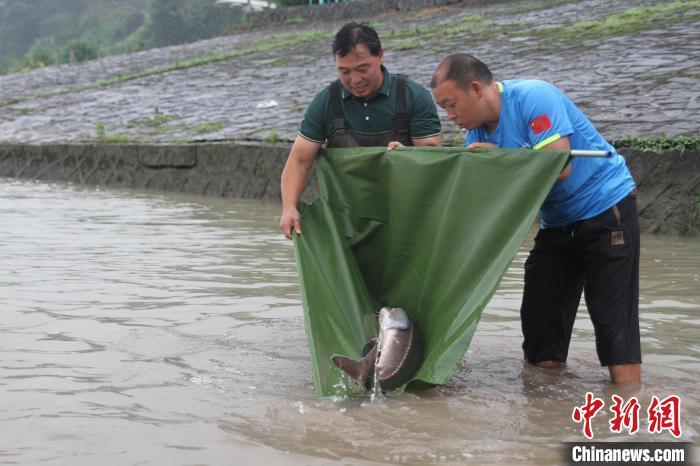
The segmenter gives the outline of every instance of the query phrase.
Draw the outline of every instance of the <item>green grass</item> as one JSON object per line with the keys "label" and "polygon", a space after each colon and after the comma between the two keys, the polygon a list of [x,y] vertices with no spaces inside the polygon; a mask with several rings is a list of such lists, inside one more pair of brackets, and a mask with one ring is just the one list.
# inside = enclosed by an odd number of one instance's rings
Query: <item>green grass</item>
{"label": "green grass", "polygon": [[414,49],[421,47],[421,41],[416,38],[404,40],[392,46],[391,49],[398,51]]}
{"label": "green grass", "polygon": [[633,137],[610,141],[615,148],[620,149],[628,148],[645,151],[669,150],[673,149],[682,151],[689,150],[696,150],[700,149],[700,136],[679,136],[673,137],[664,136],[655,138]]}
{"label": "green grass", "polygon": [[170,130],[176,129],[176,127],[165,124],[181,117],[177,115],[165,114],[160,111],[158,107],[155,106],[153,116],[140,120],[131,121],[127,124],[127,128],[146,128],[147,130],[146,134],[150,136],[158,135]]}
{"label": "green grass", "polygon": [[4,101],[0,102],[0,105],[12,105],[24,102],[32,99],[28,98],[24,97],[25,98],[19,98],[14,97],[6,99]]}
{"label": "green grass", "polygon": [[166,115],[159,111],[157,107],[154,110],[154,116],[149,118],[144,119],[142,122],[145,126],[152,128],[156,128],[161,126],[170,121],[177,119],[178,117],[174,115]]}
{"label": "green grass", "polygon": [[286,65],[290,61],[288,56],[284,56],[277,59],[270,64],[270,66],[281,66]]}
{"label": "green grass", "polygon": [[262,140],[263,140],[263,142],[271,143],[275,143],[280,141],[280,138],[278,133],[276,129],[272,129]]}
{"label": "green grass", "polygon": [[200,124],[196,126],[195,131],[199,134],[203,134],[216,132],[222,129],[225,125],[221,122],[212,122]]}
{"label": "green grass", "polygon": [[103,122],[99,121],[96,125],[96,130],[97,140],[101,143],[127,143],[131,141],[127,135],[119,134],[107,133]]}
{"label": "green grass", "polygon": [[122,144],[131,142],[131,141],[128,135],[120,134],[108,134],[103,137],[99,138],[99,142],[104,143],[120,143]]}
{"label": "green grass", "polygon": [[168,144],[172,144],[181,145],[188,144],[192,142],[185,138],[177,136],[172,136],[167,139]]}
{"label": "green grass", "polygon": [[682,233],[686,235],[692,235],[698,232],[698,228],[700,224],[700,197],[696,196],[689,200],[684,213]]}
{"label": "green grass", "polygon": [[249,139],[261,132],[266,130],[267,129],[263,127],[259,127],[248,131],[243,134],[243,139]]}
{"label": "green grass", "polygon": [[659,29],[680,21],[689,22],[700,18],[700,0],[689,0],[685,1],[678,1],[665,5],[633,7],[621,12],[599,19],[592,20],[586,19],[564,27],[548,28],[536,30],[536,34],[561,39],[578,41],[582,40],[622,35],[650,29]]}

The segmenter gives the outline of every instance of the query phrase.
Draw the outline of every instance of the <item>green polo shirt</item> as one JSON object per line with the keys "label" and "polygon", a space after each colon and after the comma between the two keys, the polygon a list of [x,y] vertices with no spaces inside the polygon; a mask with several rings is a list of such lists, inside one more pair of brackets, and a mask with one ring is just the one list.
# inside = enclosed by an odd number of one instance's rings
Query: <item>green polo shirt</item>
{"label": "green polo shirt", "polygon": [[[395,99],[397,84],[397,75],[389,72],[382,64],[384,78],[378,93],[368,101],[356,98],[348,89],[341,85],[342,108],[344,112],[347,128],[361,133],[378,133],[392,130],[395,113]],[[441,134],[441,126],[435,104],[429,91],[420,84],[409,78],[406,82],[406,108],[409,118],[410,138],[415,139],[433,137]],[[303,137],[313,142],[324,143],[332,133],[330,94],[330,84],[315,96],[305,112],[299,133]]]}

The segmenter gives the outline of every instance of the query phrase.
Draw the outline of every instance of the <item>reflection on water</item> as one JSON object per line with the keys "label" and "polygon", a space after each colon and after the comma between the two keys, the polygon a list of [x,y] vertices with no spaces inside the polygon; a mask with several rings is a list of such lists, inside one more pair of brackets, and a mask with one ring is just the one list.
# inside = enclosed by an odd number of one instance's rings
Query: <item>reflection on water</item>
{"label": "reflection on water", "polygon": [[[278,204],[92,188],[0,179],[0,429],[0,464],[14,464],[298,464],[433,463],[558,463],[558,442],[582,440],[579,426],[571,421],[571,412],[589,390],[609,403],[612,391],[595,355],[592,326],[583,306],[575,327],[568,367],[559,371],[534,370],[522,364],[519,312],[523,265],[530,239],[523,247],[484,314],[472,344],[452,383],[439,388],[371,402],[366,399],[318,399],[315,395],[291,244],[276,231]],[[684,440],[697,441],[700,400],[695,389],[700,373],[700,240],[645,237],[643,241],[640,298],[645,387],[635,392],[645,409],[651,396],[681,395]],[[594,419],[595,439],[628,439],[607,430],[608,412]],[[651,435],[643,431],[632,440],[672,440],[669,433]]]}

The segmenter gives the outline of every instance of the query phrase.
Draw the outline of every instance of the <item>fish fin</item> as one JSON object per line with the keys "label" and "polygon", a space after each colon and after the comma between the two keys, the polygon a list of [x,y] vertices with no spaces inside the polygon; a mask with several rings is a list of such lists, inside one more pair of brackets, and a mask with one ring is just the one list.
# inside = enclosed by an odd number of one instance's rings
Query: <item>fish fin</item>
{"label": "fish fin", "polygon": [[363,357],[365,357],[376,347],[378,343],[378,339],[374,338],[370,340],[363,346]]}
{"label": "fish fin", "polygon": [[342,355],[333,355],[331,359],[335,366],[345,373],[358,383],[362,387],[366,390],[370,390],[373,379],[376,360],[377,345],[375,344],[371,350],[361,359],[357,361]]}

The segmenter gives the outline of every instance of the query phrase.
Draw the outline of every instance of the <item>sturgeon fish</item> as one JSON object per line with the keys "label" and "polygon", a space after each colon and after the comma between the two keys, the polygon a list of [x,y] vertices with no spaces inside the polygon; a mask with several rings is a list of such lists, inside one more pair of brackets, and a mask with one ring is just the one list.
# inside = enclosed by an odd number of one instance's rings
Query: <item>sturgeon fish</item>
{"label": "sturgeon fish", "polygon": [[342,371],[348,375],[366,390],[372,389],[376,369],[376,377],[382,391],[389,391],[400,387],[410,381],[419,369],[423,361],[423,344],[421,336],[416,327],[410,320],[403,309],[383,307],[379,313],[379,323],[380,331],[379,338],[371,340],[363,347],[363,358],[357,361],[345,356],[335,355],[331,357],[332,362]]}

